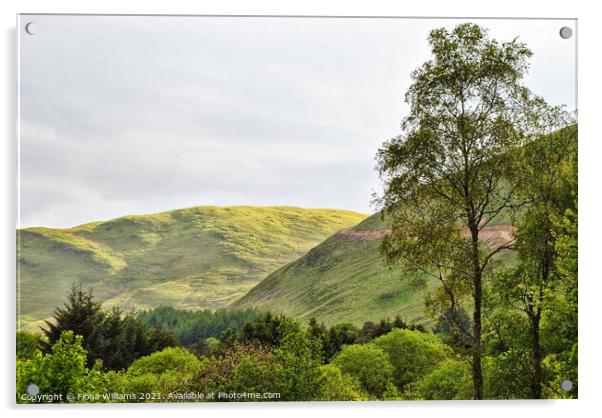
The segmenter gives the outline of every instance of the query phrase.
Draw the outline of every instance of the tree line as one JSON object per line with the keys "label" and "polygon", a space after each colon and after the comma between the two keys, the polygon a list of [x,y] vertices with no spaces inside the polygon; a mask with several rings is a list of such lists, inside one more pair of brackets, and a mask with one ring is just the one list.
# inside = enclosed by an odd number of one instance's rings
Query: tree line
{"label": "tree line", "polygon": [[[61,332],[55,341],[52,333],[39,334],[17,333],[17,402],[38,402],[25,396],[28,384],[35,383],[42,394],[63,394],[65,402],[175,402],[192,400],[179,395],[190,392],[222,394],[245,393],[259,394],[278,393],[278,398],[229,398],[191,399],[196,401],[265,400],[330,400],[469,399],[473,396],[470,364],[462,351],[454,343],[453,328],[443,326],[446,320],[440,317],[440,326],[432,331],[415,324],[409,324],[399,317],[366,323],[361,328],[350,324],[337,324],[327,327],[313,318],[306,324],[281,314],[257,312],[241,325],[226,329],[217,337],[211,336],[182,347],[176,337],[160,339],[168,344],[154,345],[122,359],[124,367],[115,367],[115,355],[93,347],[99,341],[115,346],[115,353],[124,352],[117,347],[124,341],[120,333],[106,334],[100,341],[96,334],[81,335],[86,329],[77,326],[116,312],[83,308],[96,305],[90,293],[75,288],[66,306],[56,311],[52,330]],[[528,366],[523,352],[506,349],[522,335],[511,327],[495,333],[487,332],[484,341],[484,394],[489,399],[520,399],[530,397]],[[544,364],[544,380],[549,384],[566,376],[562,358],[548,356]],[[138,318],[149,343],[156,334],[169,335],[170,331],[153,329]],[[558,392],[551,384],[544,392],[545,397],[568,397],[576,394]],[[119,394],[125,397],[94,399],[97,394]],[[80,398],[66,400],[67,393],[84,395]],[[122,320],[137,317],[130,313],[122,315]],[[82,323],[71,322],[77,314]],[[550,341],[562,347],[563,341]]]}

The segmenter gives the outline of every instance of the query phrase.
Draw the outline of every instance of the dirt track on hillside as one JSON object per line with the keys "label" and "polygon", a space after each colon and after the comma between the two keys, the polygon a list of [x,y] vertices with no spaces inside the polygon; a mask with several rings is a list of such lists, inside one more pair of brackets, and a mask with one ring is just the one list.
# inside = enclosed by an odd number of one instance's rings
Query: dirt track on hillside
{"label": "dirt track on hillside", "polygon": [[[479,236],[480,240],[490,247],[496,247],[509,244],[514,240],[514,235],[516,231],[515,227],[511,225],[495,225],[493,226],[487,226],[481,229]],[[370,241],[382,239],[392,231],[388,229],[371,231],[369,230],[358,230],[351,228],[338,231],[334,236],[334,238],[357,241]],[[466,238],[470,236],[468,229],[462,230],[462,236]]]}

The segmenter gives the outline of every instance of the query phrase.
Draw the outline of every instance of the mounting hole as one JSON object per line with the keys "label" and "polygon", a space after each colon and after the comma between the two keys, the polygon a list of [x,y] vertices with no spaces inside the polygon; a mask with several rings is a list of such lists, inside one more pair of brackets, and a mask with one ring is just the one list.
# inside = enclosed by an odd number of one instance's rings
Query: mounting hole
{"label": "mounting hole", "polygon": [[572,381],[568,380],[563,380],[560,385],[560,387],[563,391],[568,392],[572,390],[573,386],[573,385]]}
{"label": "mounting hole", "polygon": [[561,38],[566,39],[572,38],[573,32],[572,28],[565,26],[561,28],[559,32]]}
{"label": "mounting hole", "polygon": [[35,29],[34,22],[29,22],[25,24],[24,28],[25,32],[29,35],[34,35],[35,33]]}
{"label": "mounting hole", "polygon": [[39,392],[39,388],[36,384],[32,383],[27,386],[26,391],[28,395],[33,396],[37,395]]}

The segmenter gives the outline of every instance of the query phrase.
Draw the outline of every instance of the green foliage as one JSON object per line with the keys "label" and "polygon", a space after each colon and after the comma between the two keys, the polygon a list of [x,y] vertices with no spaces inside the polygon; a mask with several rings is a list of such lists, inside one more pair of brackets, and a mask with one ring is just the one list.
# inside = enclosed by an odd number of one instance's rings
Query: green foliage
{"label": "green foliage", "polygon": [[[73,394],[104,393],[107,383],[101,372],[99,361],[90,370],[86,365],[86,351],[82,345],[83,340],[81,336],[76,336],[70,331],[64,331],[59,339],[52,347],[52,353],[44,354],[37,350],[31,359],[17,360],[17,402],[22,403],[55,402],[78,402],[80,399],[67,400],[67,394]],[[39,396],[57,395],[58,397],[30,399],[22,397],[27,393],[27,387],[30,383],[39,386]]]}
{"label": "green foliage", "polygon": [[344,346],[354,344],[358,339],[358,329],[352,324],[345,323],[343,324],[337,324],[327,328],[322,324],[318,324],[315,318],[311,318],[308,331],[311,338],[317,342],[321,348],[321,352],[322,362],[327,363],[331,361],[341,350]]}
{"label": "green foliage", "polygon": [[[100,346],[100,336],[97,331],[103,322],[101,305],[94,301],[92,291],[86,292],[81,288],[77,288],[73,286],[64,307],[60,307],[56,308],[53,316],[53,321],[46,321],[46,328],[42,328],[47,340],[42,346],[43,350],[48,353],[52,351],[52,346],[58,341],[64,331],[73,331],[74,334],[82,337],[87,349]],[[89,364],[93,364],[96,358],[90,358]],[[95,357],[92,353],[91,357]]]}
{"label": "green foliage", "polygon": [[219,337],[224,330],[228,329],[237,330],[246,322],[256,317],[259,313],[254,309],[219,309],[215,311],[205,310],[192,311],[190,310],[176,309],[169,306],[161,306],[156,308],[144,311],[138,313],[139,318],[153,328],[157,328],[169,330],[175,334],[181,344],[187,346],[193,344],[211,337]]}
{"label": "green foliage", "polygon": [[502,309],[498,306],[496,310],[488,314],[487,319],[484,324],[483,335],[483,346],[484,354],[494,356],[504,353],[510,350],[528,351],[532,342],[532,338],[528,331],[529,325],[529,321],[527,317],[524,313],[514,309]]}
{"label": "green foliage", "polygon": [[422,325],[411,323],[409,324],[398,315],[392,320],[388,318],[382,319],[377,323],[370,321],[365,322],[358,334],[358,341],[362,343],[368,342],[378,337],[389,333],[395,329],[406,329],[420,331],[425,331],[425,329]]}
{"label": "green foliage", "polygon": [[363,345],[353,345],[345,347],[340,354],[335,357],[332,363],[338,367],[342,373],[356,379],[360,384],[363,391],[375,398],[384,398],[386,393],[390,391],[393,383],[393,367],[390,362],[389,357],[381,348],[371,344],[365,344]]}
{"label": "green foliage", "polygon": [[[514,169],[507,176],[515,185],[517,198],[525,203],[517,213],[517,231],[516,236],[517,264],[499,277],[493,289],[502,302],[504,310],[513,307],[525,313],[528,319],[527,333],[530,337],[531,375],[531,398],[542,398],[543,379],[542,362],[550,347],[549,338],[542,338],[542,333],[550,322],[560,327],[559,332],[576,327],[577,315],[570,315],[567,309],[570,304],[566,285],[571,282],[559,271],[557,259],[564,243],[557,244],[559,220],[565,213],[572,214],[576,182],[577,132],[576,127],[568,127],[545,137],[540,138],[515,151],[517,155]],[[576,236],[573,245],[569,245],[565,254],[576,254]],[[568,337],[569,342],[564,348],[568,350],[577,337],[576,332]],[[550,336],[557,341],[561,338]]]}
{"label": "green foliage", "polygon": [[[556,266],[560,279],[556,291],[552,296],[550,302],[550,309],[545,312],[542,323],[542,336],[547,352],[561,354],[565,357],[570,357],[577,341],[578,333],[578,256],[577,252],[578,242],[578,227],[577,204],[575,200],[573,207],[566,210],[563,216],[554,219],[556,242]],[[576,376],[576,360],[575,369],[572,374]]]}
{"label": "green foliage", "polygon": [[321,353],[319,345],[307,335],[305,331],[297,328],[289,331],[285,335],[279,348],[275,350],[275,358],[282,366],[282,373],[280,377],[282,389],[283,400],[307,400],[318,399],[321,395],[323,391],[323,377],[320,370],[321,360]]}
{"label": "green foliage", "polygon": [[437,365],[451,354],[451,350],[447,347],[435,336],[429,333],[400,329],[396,329],[391,332],[375,339],[372,343],[384,351],[388,356],[393,368],[393,378],[396,385],[402,392],[406,385],[415,381],[432,371]]}
{"label": "green foliage", "polygon": [[[190,390],[219,393],[248,392],[256,393],[279,392],[282,388],[281,376],[284,368],[275,359],[273,352],[263,347],[241,345],[236,343],[225,349],[221,356],[212,357],[208,358],[200,373],[195,376],[189,386]],[[235,400],[249,401],[262,400],[250,397]],[[229,401],[229,398],[216,398],[215,401]]]}
{"label": "green foliage", "polygon": [[[324,391],[324,379],[320,369],[321,363],[320,348],[297,323],[289,319],[282,321],[276,320],[281,327],[272,327],[274,316],[264,316],[265,321],[255,321],[252,327],[247,328],[254,331],[251,338],[249,334],[242,340],[234,340],[224,348],[220,355],[208,358],[201,372],[195,378],[190,387],[197,390],[211,391],[217,393],[278,393],[281,397],[273,399],[250,397],[235,400],[253,401],[258,400],[306,400],[319,399]],[[265,343],[254,337],[269,335],[260,331],[260,325],[266,326],[266,330],[282,332],[277,339],[265,339],[270,343]],[[224,398],[215,400],[227,401],[232,399]]]}
{"label": "green foliage", "polygon": [[429,373],[425,374],[413,383],[408,385],[404,393],[404,399],[421,400],[454,400],[471,399],[472,395],[472,385],[470,369],[470,365],[465,361],[448,359],[442,362],[433,370]]}
{"label": "green foliage", "polygon": [[484,358],[485,386],[485,397],[488,399],[532,399],[531,379],[532,373],[530,355],[528,351],[509,350],[497,356],[489,356]]}
{"label": "green foliage", "polygon": [[123,314],[117,307],[108,312],[103,311],[100,304],[95,302],[91,291],[86,292],[80,288],[74,287],[64,307],[56,309],[53,321],[46,321],[46,326],[43,330],[48,340],[41,345],[46,354],[51,351],[51,347],[59,340],[63,332],[70,331],[77,335],[82,337],[84,347],[88,353],[87,360],[88,367],[92,367],[97,360],[102,360],[103,367],[110,370],[121,370],[126,368],[137,358],[170,345],[178,345],[176,338],[170,332],[157,329],[151,332],[146,324],[133,313]]}
{"label": "green foliage", "polygon": [[161,351],[155,352],[147,356],[137,359],[129,368],[124,377],[123,385],[126,392],[137,393],[159,393],[165,396],[170,393],[176,391],[182,391],[186,389],[191,379],[201,371],[203,363],[195,356],[186,349],[178,347],[168,347]]}
{"label": "green foliage", "polygon": [[41,348],[44,341],[41,335],[24,332],[16,332],[16,355],[17,359],[29,359],[33,358],[35,353]]}
{"label": "green foliage", "polygon": [[[441,313],[472,309],[471,330],[464,330],[458,323],[454,332],[463,334],[471,355],[475,399],[483,399],[482,345],[483,297],[486,280],[494,274],[502,252],[514,246],[512,238],[499,243],[486,240],[485,227],[505,217],[522,203],[536,202],[526,210],[541,214],[545,209],[537,205],[541,190],[551,191],[553,197],[561,197],[555,187],[555,176],[546,177],[549,161],[531,150],[537,148],[540,137],[571,125],[573,119],[560,108],[550,106],[541,98],[533,95],[522,82],[528,70],[531,51],[517,39],[502,43],[490,38],[485,29],[475,24],[459,24],[451,31],[445,28],[432,30],[429,36],[432,57],[412,73],[412,84],[405,96],[411,112],[402,121],[402,134],[386,142],[377,153],[378,170],[385,184],[379,203],[385,214],[391,217],[392,233],[383,240],[381,248],[388,262],[402,266],[408,273],[429,272],[442,285],[429,302],[429,310]],[[537,224],[538,219],[549,225],[549,216],[534,216],[520,226],[518,244],[534,253],[546,253],[550,246],[546,225]],[[529,316],[533,322],[539,322],[539,312]],[[556,150],[551,155],[558,159],[562,154]],[[534,348],[534,358],[539,358],[539,349]],[[531,270],[520,276],[532,278]],[[515,169],[524,165],[535,170]],[[523,176],[513,176],[515,171]]]}
{"label": "green foliage", "polygon": [[[578,399],[578,375],[577,371],[578,359],[578,346],[576,342],[570,351],[564,351],[559,354],[550,354],[543,360],[544,378],[545,385],[543,392],[546,398],[566,399],[567,398]],[[562,390],[561,383],[565,380],[569,380],[573,385],[572,389],[569,391]]]}
{"label": "green foliage", "polygon": [[364,398],[361,394],[360,384],[357,379],[349,375],[344,375],[336,365],[332,364],[328,364],[320,367],[324,384],[324,391],[320,400],[341,401],[363,400]]}
{"label": "green foliage", "polygon": [[161,351],[155,352],[147,356],[142,357],[133,362],[128,369],[128,373],[133,376],[147,373],[156,374],[160,374],[166,371],[172,371],[184,376],[193,376],[200,368],[200,361],[186,349],[178,347],[168,347]]}
{"label": "green foliage", "polygon": [[148,338],[149,350],[151,352],[159,351],[167,347],[176,347],[180,345],[179,341],[177,337],[172,331],[168,331],[163,329],[159,327],[155,327],[151,333]]}
{"label": "green foliage", "polygon": [[291,333],[300,331],[300,325],[296,320],[281,314],[275,315],[268,311],[244,323],[236,337],[236,341],[243,344],[257,344],[269,346],[280,346],[287,335]]}
{"label": "green foliage", "polygon": [[463,308],[456,307],[455,309],[450,308],[446,309],[438,309],[443,311],[439,316],[434,326],[433,331],[443,343],[448,345],[461,354],[466,354],[471,350],[472,343],[469,337],[471,322],[469,317]]}

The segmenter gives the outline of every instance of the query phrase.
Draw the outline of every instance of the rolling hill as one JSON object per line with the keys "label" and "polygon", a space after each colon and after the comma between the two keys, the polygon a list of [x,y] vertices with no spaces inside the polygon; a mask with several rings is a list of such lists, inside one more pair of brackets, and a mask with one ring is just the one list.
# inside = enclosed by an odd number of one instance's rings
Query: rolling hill
{"label": "rolling hill", "polygon": [[290,207],[215,207],[202,206],[148,215],[126,216],[104,222],[94,222],[68,229],[30,228],[17,230],[18,321],[21,328],[35,329],[42,319],[48,318],[56,306],[61,306],[73,284],[93,288],[96,298],[107,306],[115,305],[125,309],[154,307],[162,304],[185,309],[214,308],[225,306],[239,298],[271,272],[296,259],[340,229],[349,227],[365,219],[366,215],[343,210],[294,208]]}
{"label": "rolling hill", "polygon": [[[295,261],[275,271],[240,299],[233,303],[233,307],[254,307],[281,312],[303,319],[314,317],[328,325],[343,322],[350,322],[359,325],[368,320],[377,321],[383,318],[399,315],[407,321],[428,323],[424,307],[425,292],[435,288],[439,283],[430,276],[409,276],[399,269],[386,266],[379,251],[379,246],[388,229],[387,223],[381,219],[380,213],[366,219],[356,226],[339,231]],[[483,230],[482,237],[494,245],[501,240],[507,241],[512,233],[512,227],[505,225],[493,225]],[[420,282],[425,288],[416,286]]]}

